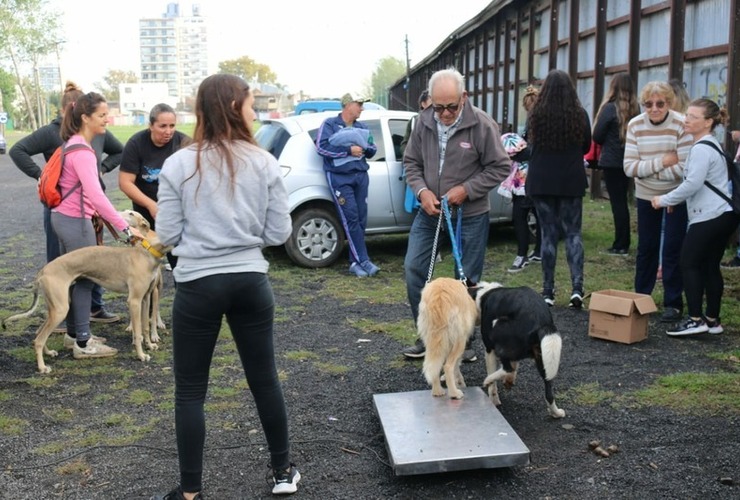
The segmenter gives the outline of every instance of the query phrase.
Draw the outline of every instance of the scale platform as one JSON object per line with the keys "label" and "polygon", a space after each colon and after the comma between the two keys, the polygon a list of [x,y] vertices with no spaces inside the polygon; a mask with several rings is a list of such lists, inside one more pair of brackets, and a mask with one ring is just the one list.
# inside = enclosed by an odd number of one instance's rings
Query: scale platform
{"label": "scale platform", "polygon": [[484,468],[497,468],[528,464],[530,453],[528,449],[480,387],[461,388],[465,395],[460,401],[446,397],[433,397],[430,390],[373,395],[374,407],[382,426],[391,463],[396,475],[412,475]]}

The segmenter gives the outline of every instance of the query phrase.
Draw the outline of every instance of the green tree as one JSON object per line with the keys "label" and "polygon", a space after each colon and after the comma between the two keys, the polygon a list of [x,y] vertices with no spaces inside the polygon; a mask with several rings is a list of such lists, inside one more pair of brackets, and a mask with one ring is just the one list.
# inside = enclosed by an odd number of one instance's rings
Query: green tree
{"label": "green tree", "polygon": [[372,74],[369,84],[366,84],[365,95],[371,95],[373,101],[388,107],[388,88],[406,73],[406,66],[402,60],[389,56],[378,61],[376,68]]}
{"label": "green tree", "polygon": [[14,110],[13,105],[17,95],[15,78],[12,74],[1,68],[0,69],[0,93],[2,96],[0,111],[5,111],[12,115]]}
{"label": "green tree", "polygon": [[218,64],[220,74],[223,73],[233,74],[239,76],[249,83],[255,81],[259,83],[278,85],[277,80],[277,75],[270,69],[268,65],[258,63],[246,55],[236,59],[223,61]]}
{"label": "green tree", "polygon": [[115,70],[109,70],[106,76],[102,77],[104,82],[95,82],[94,87],[110,102],[120,102],[119,84],[130,83],[136,83],[139,81],[138,77],[133,71]]}
{"label": "green tree", "polygon": [[[40,88],[37,70],[39,59],[55,50],[59,37],[59,26],[58,21],[60,14],[48,7],[48,0],[0,0],[0,39],[4,40],[0,47],[0,53],[10,58],[14,71],[17,83],[26,107],[29,111],[28,115],[32,128],[37,129],[41,120],[42,108],[41,103],[45,102]],[[31,64],[34,70],[34,77],[30,86],[23,85],[24,81],[20,68],[26,64]],[[36,108],[32,104],[32,100],[36,100]]]}

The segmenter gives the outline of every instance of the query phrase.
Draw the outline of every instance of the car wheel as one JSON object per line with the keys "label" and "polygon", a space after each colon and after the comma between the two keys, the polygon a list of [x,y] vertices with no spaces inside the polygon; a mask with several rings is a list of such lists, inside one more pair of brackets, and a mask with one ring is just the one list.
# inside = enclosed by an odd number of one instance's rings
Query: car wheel
{"label": "car wheel", "polygon": [[327,267],[336,262],[343,250],[345,236],[337,215],[334,210],[320,207],[315,207],[295,212],[292,216],[293,229],[290,238],[285,245],[286,252],[291,260],[301,266],[311,268]]}

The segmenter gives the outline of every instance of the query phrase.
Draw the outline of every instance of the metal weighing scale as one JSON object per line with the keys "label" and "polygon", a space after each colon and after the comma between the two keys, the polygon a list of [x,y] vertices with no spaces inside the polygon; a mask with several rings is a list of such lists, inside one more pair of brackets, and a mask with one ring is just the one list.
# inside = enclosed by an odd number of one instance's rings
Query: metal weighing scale
{"label": "metal weighing scale", "polygon": [[484,468],[498,468],[529,464],[529,450],[480,387],[461,388],[465,395],[460,401],[446,397],[433,397],[430,390],[373,395],[374,407],[382,426],[391,463],[396,475],[412,475]]}

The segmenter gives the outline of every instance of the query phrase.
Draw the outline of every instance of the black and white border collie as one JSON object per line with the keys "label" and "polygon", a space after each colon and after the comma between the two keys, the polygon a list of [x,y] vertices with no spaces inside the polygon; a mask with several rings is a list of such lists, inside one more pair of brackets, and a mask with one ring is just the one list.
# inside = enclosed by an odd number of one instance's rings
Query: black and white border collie
{"label": "black and white border collie", "polygon": [[498,283],[480,283],[468,291],[475,299],[479,313],[481,334],[486,350],[486,362],[487,376],[483,383],[484,388],[488,386],[488,393],[491,400],[497,407],[501,404],[498,394],[497,381],[503,379],[506,388],[510,388],[515,382],[519,360],[533,358],[545,385],[545,396],[548,406],[549,415],[554,418],[563,418],[566,412],[555,405],[552,380],[556,377],[560,363],[562,340],[554,323],[550,309],[537,292],[528,287],[507,288]]}

